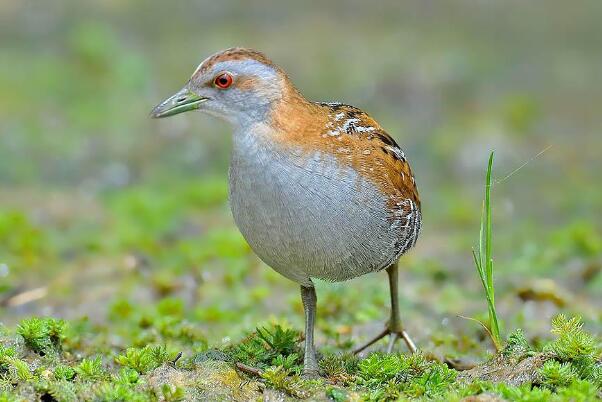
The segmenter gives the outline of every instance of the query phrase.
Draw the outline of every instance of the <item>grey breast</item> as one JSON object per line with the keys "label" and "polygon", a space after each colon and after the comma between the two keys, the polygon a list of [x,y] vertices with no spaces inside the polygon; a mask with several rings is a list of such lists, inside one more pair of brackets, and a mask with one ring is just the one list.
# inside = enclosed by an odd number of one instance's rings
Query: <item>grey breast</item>
{"label": "grey breast", "polygon": [[330,155],[318,153],[309,156],[279,147],[250,132],[235,133],[230,171],[230,204],[236,224],[255,253],[267,264],[286,277],[302,284],[310,284],[310,278],[340,281],[385,268],[398,258],[400,231],[391,221],[386,198],[377,188],[349,167],[342,166]]}

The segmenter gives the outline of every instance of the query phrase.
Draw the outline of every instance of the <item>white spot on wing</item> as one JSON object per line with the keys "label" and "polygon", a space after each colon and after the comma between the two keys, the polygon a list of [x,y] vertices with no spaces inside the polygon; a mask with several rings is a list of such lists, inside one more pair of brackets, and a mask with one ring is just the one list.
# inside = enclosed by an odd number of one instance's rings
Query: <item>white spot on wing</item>
{"label": "white spot on wing", "polygon": [[360,120],[356,118],[352,118],[347,120],[346,120],[343,126],[342,125],[342,130],[346,132],[351,127],[356,123],[360,121]]}
{"label": "white spot on wing", "polygon": [[394,153],[400,160],[406,160],[404,152],[399,148],[397,147],[387,146],[384,148]]}

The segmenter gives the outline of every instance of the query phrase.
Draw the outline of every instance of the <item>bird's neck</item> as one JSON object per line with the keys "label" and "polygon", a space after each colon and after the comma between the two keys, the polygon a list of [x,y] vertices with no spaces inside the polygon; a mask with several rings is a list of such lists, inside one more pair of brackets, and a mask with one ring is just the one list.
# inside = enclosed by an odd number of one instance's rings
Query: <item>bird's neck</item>
{"label": "bird's neck", "polygon": [[328,115],[323,106],[307,100],[286,78],[280,92],[280,96],[271,103],[264,117],[260,119],[247,121],[235,128],[234,146],[240,149],[251,147],[246,151],[250,151],[256,147],[264,147],[278,153],[286,154],[300,150],[309,151],[316,149],[320,142],[321,136],[328,122]]}
{"label": "bird's neck", "polygon": [[309,122],[316,119],[317,105],[309,101],[292,85],[287,85],[283,91],[282,98],[274,104],[270,114],[270,124],[276,130],[282,132],[298,131],[300,127],[304,127]]}
{"label": "bird's neck", "polygon": [[283,95],[281,99],[273,105],[267,122],[276,142],[296,142],[305,137],[312,136],[322,131],[327,123],[328,116],[320,105],[306,99],[294,86],[290,85],[283,91]]}

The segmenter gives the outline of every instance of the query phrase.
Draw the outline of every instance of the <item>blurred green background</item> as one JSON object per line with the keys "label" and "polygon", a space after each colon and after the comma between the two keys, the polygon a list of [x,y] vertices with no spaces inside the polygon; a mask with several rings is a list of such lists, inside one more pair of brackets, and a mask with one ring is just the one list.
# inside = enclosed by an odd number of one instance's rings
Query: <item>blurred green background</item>
{"label": "blurred green background", "polygon": [[[348,102],[369,112],[396,138],[412,162],[423,201],[424,224],[419,246],[401,261],[402,317],[420,345],[462,351],[483,337],[479,326],[456,316],[485,317],[486,307],[470,251],[477,239],[486,159],[490,150],[496,150],[494,198],[494,246],[498,305],[507,331],[521,325],[532,339],[547,334],[550,317],[560,311],[582,314],[590,328],[602,328],[602,188],[601,184],[602,70],[602,3],[597,0],[572,2],[382,1],[279,2],[275,1],[154,1],[126,0],[62,1],[2,0],[0,8],[0,319],[7,326],[32,313],[70,318],[86,316],[95,324],[117,327],[145,308],[173,309],[202,328],[210,342],[227,342],[269,320],[302,327],[302,311],[297,286],[270,270],[254,256],[234,226],[227,203],[226,179],[231,138],[229,126],[208,116],[193,113],[159,121],[148,119],[150,108],[183,85],[202,58],[231,45],[260,49],[286,70],[308,99]],[[318,283],[319,343],[341,343],[378,331],[387,315],[388,297],[385,274],[374,274],[341,284]],[[526,167],[503,179],[527,161]]]}

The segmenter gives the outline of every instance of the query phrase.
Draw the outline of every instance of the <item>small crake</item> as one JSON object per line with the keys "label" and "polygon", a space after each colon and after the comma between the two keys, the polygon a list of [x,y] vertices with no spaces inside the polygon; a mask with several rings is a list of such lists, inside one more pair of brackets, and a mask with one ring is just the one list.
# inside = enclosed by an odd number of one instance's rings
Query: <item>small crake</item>
{"label": "small crake", "polygon": [[151,113],[152,117],[160,118],[192,110],[199,110],[226,120],[234,127],[233,147],[229,177],[230,204],[236,224],[253,250],[265,263],[284,276],[300,284],[305,314],[305,340],[304,373],[308,376],[318,376],[318,368],[313,337],[317,297],[311,278],[333,281],[342,281],[384,269],[388,274],[391,296],[391,317],[382,332],[355,352],[361,351],[386,335],[391,335],[388,351],[392,350],[397,339],[402,338],[413,353],[417,349],[401,325],[398,300],[398,259],[417,242],[421,224],[421,207],[413,173],[403,151],[376,121],[358,108],[338,103],[318,103],[307,100],[294,86],[286,73],[260,52],[242,48],[233,48],[212,55],[200,64],[184,88],[158,105]]}

